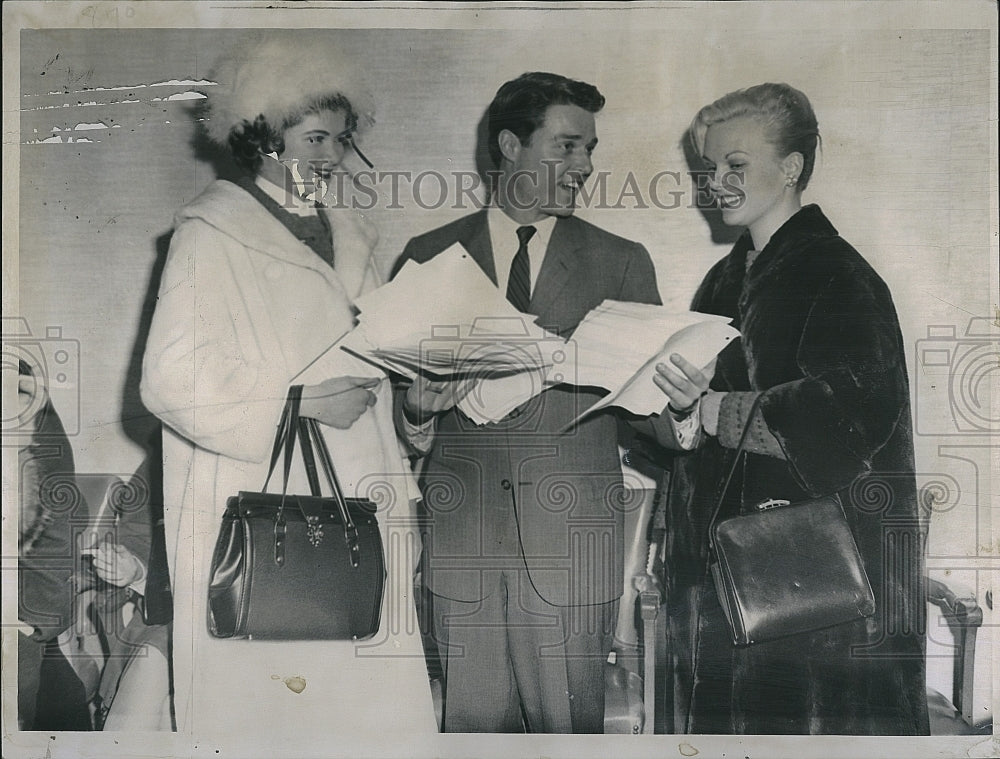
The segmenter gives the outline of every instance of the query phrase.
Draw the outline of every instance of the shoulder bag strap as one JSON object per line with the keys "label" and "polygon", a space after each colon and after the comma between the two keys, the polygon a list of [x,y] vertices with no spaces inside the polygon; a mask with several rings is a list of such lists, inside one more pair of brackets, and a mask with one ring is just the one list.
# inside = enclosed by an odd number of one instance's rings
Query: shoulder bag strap
{"label": "shoulder bag strap", "polygon": [[310,429],[310,422],[316,421],[306,417],[299,417],[296,421],[297,432],[311,494],[316,497],[321,497],[322,493],[319,481],[317,468],[312,445]]}
{"label": "shoulder bag strap", "polygon": [[297,385],[289,388],[288,395],[276,431],[271,454],[268,472],[262,491],[266,492],[278,460],[280,452],[284,449],[285,455],[283,465],[283,495],[287,490],[287,483],[290,473],[291,464],[295,441],[293,420],[298,417],[298,410],[301,398],[302,386]]}
{"label": "shoulder bag strap", "polygon": [[763,397],[763,393],[759,393],[750,408],[746,422],[744,427],[730,467],[719,494],[708,529],[709,539],[709,547],[714,550],[714,542],[713,529],[719,514],[744,448],[755,415]]}

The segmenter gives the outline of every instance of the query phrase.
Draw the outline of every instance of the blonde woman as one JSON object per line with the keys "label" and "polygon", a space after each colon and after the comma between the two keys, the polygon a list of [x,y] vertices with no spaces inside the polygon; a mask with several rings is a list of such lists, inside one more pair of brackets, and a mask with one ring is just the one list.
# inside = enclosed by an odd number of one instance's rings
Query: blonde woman
{"label": "blonde woman", "polygon": [[[925,516],[918,508],[905,352],[891,295],[885,283],[816,206],[801,203],[814,168],[819,135],[816,116],[805,94],[785,84],[764,84],[728,94],[700,110],[691,127],[692,138],[711,175],[710,186],[726,224],[746,228],[731,252],[711,269],[695,296],[692,309],[731,317],[743,336],[722,351],[711,379],[678,356],[655,377],[674,415],[697,419],[700,437],[696,451],[677,458],[668,508],[667,578],[678,733],[927,734],[928,728],[923,666],[925,598],[922,587]],[[841,501],[875,595],[876,613],[868,619],[743,648],[734,647],[707,569],[708,526],[743,429],[750,425],[744,454],[723,502],[720,518],[750,511],[767,499],[803,500],[836,494]],[[672,445],[671,427],[659,424],[660,440]]]}

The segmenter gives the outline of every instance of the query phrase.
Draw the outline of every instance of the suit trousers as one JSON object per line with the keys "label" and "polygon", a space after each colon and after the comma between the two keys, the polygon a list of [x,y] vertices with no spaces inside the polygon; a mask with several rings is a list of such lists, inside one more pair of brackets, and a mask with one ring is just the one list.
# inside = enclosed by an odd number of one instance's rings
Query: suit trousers
{"label": "suit trousers", "polygon": [[618,601],[597,605],[561,607],[546,603],[535,591],[525,569],[486,570],[483,588],[486,598],[471,603],[433,595],[434,631],[444,671],[443,732],[603,733],[604,716],[604,665],[612,645]]}

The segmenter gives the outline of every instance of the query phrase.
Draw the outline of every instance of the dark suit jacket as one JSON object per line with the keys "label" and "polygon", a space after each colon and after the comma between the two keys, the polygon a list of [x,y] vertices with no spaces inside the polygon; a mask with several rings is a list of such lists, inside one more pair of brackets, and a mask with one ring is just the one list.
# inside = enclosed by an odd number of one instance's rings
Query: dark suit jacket
{"label": "dark suit jacket", "polygon": [[[457,600],[476,601],[489,593],[484,587],[492,570],[525,568],[538,595],[559,606],[609,602],[622,593],[623,514],[626,507],[617,448],[617,423],[611,411],[596,414],[562,435],[558,431],[601,397],[603,392],[565,384],[547,390],[500,422],[479,427],[456,409],[439,417],[434,446],[427,458],[421,479],[427,523],[424,580],[434,593]],[[529,312],[537,316],[537,324],[569,338],[583,316],[606,299],[660,304],[653,265],[646,249],[574,217],[557,219],[532,295]],[[421,264],[459,241],[495,283],[496,274],[485,210],[410,240],[396,267],[411,259]]]}
{"label": "dark suit jacket", "polygon": [[36,412],[35,430],[28,445],[18,450],[18,466],[21,474],[18,573],[18,619],[35,627],[32,638],[42,641],[52,640],[72,624],[73,588],[71,581],[76,553],[74,549],[75,532],[88,523],[88,505],[77,484],[72,448],[60,418],[49,399]]}

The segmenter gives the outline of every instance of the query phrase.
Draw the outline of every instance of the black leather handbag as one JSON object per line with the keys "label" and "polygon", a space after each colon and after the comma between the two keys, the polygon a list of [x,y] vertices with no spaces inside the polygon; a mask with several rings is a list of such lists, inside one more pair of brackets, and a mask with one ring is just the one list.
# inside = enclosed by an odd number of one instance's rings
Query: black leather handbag
{"label": "black leather handbag", "polygon": [[[343,496],[328,450],[316,420],[298,417],[301,386],[292,387],[274,440],[268,477],[261,492],[242,492],[229,498],[212,559],[208,597],[208,625],[213,637],[295,640],[360,639],[372,636],[378,630],[385,577],[383,548],[373,502]],[[297,436],[300,443],[310,485],[311,495],[289,495],[286,491]],[[284,480],[281,494],[265,492],[282,449],[284,453]],[[332,491],[332,497],[321,496],[313,449],[318,450],[320,461]]]}
{"label": "black leather handbag", "polygon": [[757,511],[717,521],[723,500],[740,458],[760,397],[751,410],[713,516],[709,532],[712,577],[735,645],[743,646],[854,621],[875,614],[875,601],[864,566],[839,499],[834,495],[792,504],[786,500],[769,500],[757,506]]}

